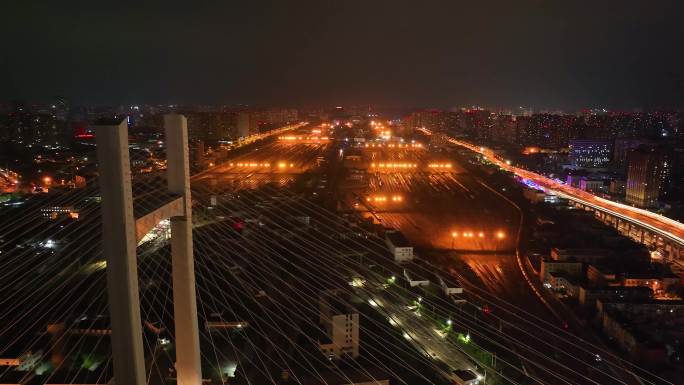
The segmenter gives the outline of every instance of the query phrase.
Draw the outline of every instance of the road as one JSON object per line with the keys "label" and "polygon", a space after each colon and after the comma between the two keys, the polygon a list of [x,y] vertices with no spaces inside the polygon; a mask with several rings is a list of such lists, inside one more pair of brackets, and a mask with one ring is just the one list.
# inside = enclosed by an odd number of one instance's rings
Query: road
{"label": "road", "polygon": [[420,314],[407,308],[406,304],[398,302],[396,296],[388,296],[384,291],[359,291],[359,296],[367,296],[371,306],[380,308],[386,314],[391,325],[403,331],[403,336],[418,350],[431,357],[431,359],[438,360],[452,368],[468,369],[476,373],[480,372],[471,359],[457,348],[454,343],[449,341],[448,336],[440,332],[434,321]]}

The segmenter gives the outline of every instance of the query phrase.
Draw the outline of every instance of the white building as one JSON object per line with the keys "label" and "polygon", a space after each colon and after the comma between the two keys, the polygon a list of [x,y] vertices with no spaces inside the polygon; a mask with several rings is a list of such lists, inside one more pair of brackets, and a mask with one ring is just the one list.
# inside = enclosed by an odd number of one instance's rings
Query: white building
{"label": "white building", "polygon": [[346,355],[355,358],[359,356],[359,316],[358,312],[347,300],[342,291],[338,290],[324,291],[320,297],[319,308],[320,323],[326,334],[319,341],[319,347],[322,353],[330,359],[339,359]]}
{"label": "white building", "polygon": [[407,265],[403,269],[403,274],[405,278],[411,287],[422,286],[430,286],[430,281],[426,273],[423,268],[413,263]]}
{"label": "white building", "polygon": [[393,255],[396,262],[409,262],[413,260],[413,248],[408,241],[401,232],[396,231],[387,231],[385,234],[385,241],[390,251]]}
{"label": "white building", "polygon": [[437,281],[444,292],[447,296],[455,294],[463,294],[463,288],[458,281],[449,275],[445,275],[435,274]]}

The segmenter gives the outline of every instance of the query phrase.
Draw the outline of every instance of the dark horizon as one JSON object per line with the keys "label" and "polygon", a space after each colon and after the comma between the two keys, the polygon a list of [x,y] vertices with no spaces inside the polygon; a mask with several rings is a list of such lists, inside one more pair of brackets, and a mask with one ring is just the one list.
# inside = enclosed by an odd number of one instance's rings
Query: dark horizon
{"label": "dark horizon", "polygon": [[337,4],[329,2],[302,1],[295,4],[276,2],[225,4],[187,8],[179,4],[164,3],[117,8],[89,3],[74,5],[46,2],[40,6],[16,3],[5,5],[0,30],[6,55],[0,60],[0,100],[49,100],[60,95],[77,105],[162,104],[234,104],[304,106],[321,105],[371,105],[377,108],[448,108],[473,105],[507,108],[526,105],[535,109],[575,111],[585,108],[604,108],[615,110],[683,108],[684,104],[684,54],[682,47],[684,3],[674,1],[640,2],[627,1],[552,3],[533,1],[479,4],[387,2]]}

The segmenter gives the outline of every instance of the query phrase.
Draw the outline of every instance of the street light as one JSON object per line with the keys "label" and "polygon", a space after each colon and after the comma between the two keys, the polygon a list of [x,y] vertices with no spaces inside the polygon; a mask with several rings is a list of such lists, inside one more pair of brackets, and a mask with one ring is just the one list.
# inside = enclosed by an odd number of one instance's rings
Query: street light
{"label": "street light", "polygon": [[457,236],[458,238],[458,233],[456,232],[452,232],[451,234],[452,238],[451,243],[451,249],[454,249],[454,241]]}

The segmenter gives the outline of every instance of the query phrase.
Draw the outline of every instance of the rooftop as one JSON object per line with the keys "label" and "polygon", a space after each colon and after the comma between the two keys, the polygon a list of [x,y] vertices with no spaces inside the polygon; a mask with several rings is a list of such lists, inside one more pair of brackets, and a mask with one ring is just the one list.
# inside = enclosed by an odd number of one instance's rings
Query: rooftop
{"label": "rooftop", "polygon": [[329,306],[331,311],[331,315],[336,315],[353,314],[359,312],[351,305],[348,294],[339,290],[335,290],[333,291],[326,291],[321,294],[321,301]]}
{"label": "rooftop", "polygon": [[400,232],[398,231],[389,231],[385,233],[385,235],[386,239],[390,242],[396,247],[411,247],[411,245],[404,235]]}
{"label": "rooftop", "polygon": [[413,262],[411,263],[405,264],[403,268],[406,274],[409,276],[412,281],[429,281],[432,274],[423,267]]}

